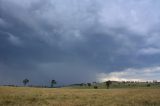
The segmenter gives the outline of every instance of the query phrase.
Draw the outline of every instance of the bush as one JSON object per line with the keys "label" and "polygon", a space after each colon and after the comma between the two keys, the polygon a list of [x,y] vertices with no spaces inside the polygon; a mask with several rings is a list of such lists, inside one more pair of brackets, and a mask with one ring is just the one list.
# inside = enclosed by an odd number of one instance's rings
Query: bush
{"label": "bush", "polygon": [[94,86],[94,89],[98,89],[98,86]]}
{"label": "bush", "polygon": [[150,87],[151,85],[152,84],[147,84],[147,87]]}

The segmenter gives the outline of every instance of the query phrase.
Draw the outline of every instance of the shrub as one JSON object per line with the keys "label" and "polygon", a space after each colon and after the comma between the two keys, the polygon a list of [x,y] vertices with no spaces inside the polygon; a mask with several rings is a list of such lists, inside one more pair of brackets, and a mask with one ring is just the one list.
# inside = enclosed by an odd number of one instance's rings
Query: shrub
{"label": "shrub", "polygon": [[150,87],[151,85],[152,84],[147,84],[147,87]]}
{"label": "shrub", "polygon": [[94,89],[98,89],[98,86],[94,86]]}

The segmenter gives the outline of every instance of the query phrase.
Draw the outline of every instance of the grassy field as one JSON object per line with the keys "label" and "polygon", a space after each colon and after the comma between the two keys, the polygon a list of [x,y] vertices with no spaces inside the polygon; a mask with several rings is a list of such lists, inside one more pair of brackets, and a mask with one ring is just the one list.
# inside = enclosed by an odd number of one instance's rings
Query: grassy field
{"label": "grassy field", "polygon": [[146,88],[136,89],[78,89],[60,88],[54,89],[44,88],[40,88],[10,87],[0,87],[0,106],[160,106],[160,89],[155,89],[151,88],[145,89]]}

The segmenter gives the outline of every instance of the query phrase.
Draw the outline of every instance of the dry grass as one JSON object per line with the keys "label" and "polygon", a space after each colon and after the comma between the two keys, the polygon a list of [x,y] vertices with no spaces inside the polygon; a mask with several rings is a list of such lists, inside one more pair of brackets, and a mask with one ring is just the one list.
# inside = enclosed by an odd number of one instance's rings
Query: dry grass
{"label": "dry grass", "polygon": [[13,87],[0,87],[0,106],[160,106],[160,89],[108,89],[80,89],[63,89],[65,88],[53,89],[29,88],[17,87],[19,88]]}

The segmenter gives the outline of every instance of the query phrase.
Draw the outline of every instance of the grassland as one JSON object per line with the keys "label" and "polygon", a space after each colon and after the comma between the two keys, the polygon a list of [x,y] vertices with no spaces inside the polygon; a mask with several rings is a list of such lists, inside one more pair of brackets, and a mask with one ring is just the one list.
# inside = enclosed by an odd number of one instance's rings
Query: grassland
{"label": "grassland", "polygon": [[50,89],[48,88],[43,88],[15,87],[0,87],[0,106],[160,106],[160,89],[152,88],[144,89],[146,88],[134,89],[79,89],[59,88]]}

